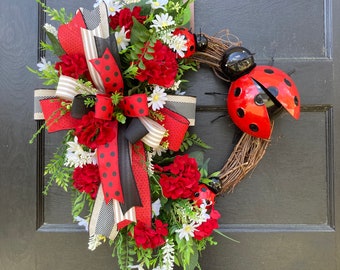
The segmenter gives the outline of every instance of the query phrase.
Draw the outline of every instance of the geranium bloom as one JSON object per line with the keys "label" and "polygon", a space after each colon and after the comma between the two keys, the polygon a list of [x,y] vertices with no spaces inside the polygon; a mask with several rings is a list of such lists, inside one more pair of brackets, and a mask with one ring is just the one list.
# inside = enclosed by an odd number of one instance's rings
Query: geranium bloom
{"label": "geranium bloom", "polygon": [[170,198],[174,200],[182,198],[183,199],[191,198],[198,189],[198,181],[193,180],[189,178],[187,178],[176,176],[169,176],[165,174],[162,174],[160,179],[159,182],[162,188],[163,194],[165,197]]}
{"label": "geranium bloom", "polygon": [[178,71],[178,64],[176,60],[176,55],[168,46],[164,45],[161,41],[157,40],[153,48],[154,52],[152,55],[154,59],[142,59],[146,69],[138,69],[138,73],[135,78],[142,82],[146,81],[150,84],[158,85],[167,88],[172,87],[175,81],[176,76]]}
{"label": "geranium bloom", "polygon": [[162,168],[159,166],[154,168],[162,172],[160,178],[159,182],[162,188],[163,194],[166,198],[177,199],[182,198],[184,199],[192,197],[199,187],[200,172],[199,172],[196,160],[194,158],[190,158],[187,154],[179,157],[179,155],[175,157],[173,163],[169,165]]}
{"label": "geranium bloom", "polygon": [[[123,9],[114,16],[110,16],[110,27],[114,30],[118,29],[116,28],[118,27],[122,28],[124,26],[126,31],[132,30],[131,29],[133,25],[133,21],[132,17],[136,18],[140,23],[141,23],[145,22],[146,16],[141,16],[140,14],[141,10],[141,6],[135,6],[132,11],[128,8]],[[130,31],[129,31],[127,37],[130,38]]]}
{"label": "geranium bloom", "polygon": [[84,192],[90,195],[93,200],[94,198],[95,200],[100,183],[100,181],[99,170],[97,165],[89,164],[82,167],[76,167],[73,173],[73,181],[74,179],[73,185],[75,188],[81,192]]}
{"label": "geranium bloom", "polygon": [[161,87],[157,86],[155,86],[151,95],[147,98],[149,107],[152,107],[152,110],[156,111],[164,107],[163,105],[166,103],[167,98],[167,94],[163,91],[165,91],[165,89]]}
{"label": "geranium bloom", "polygon": [[119,32],[115,32],[116,44],[117,42],[118,49],[119,51],[124,50],[125,50],[128,45],[130,41],[131,40],[127,38],[127,35],[129,31],[125,31],[125,27],[123,26]]}
{"label": "geranium bloom", "polygon": [[133,236],[135,240],[137,246],[145,249],[150,248],[155,248],[165,243],[165,241],[164,237],[168,235],[167,224],[163,224],[161,220],[156,220],[155,223],[155,230],[149,227],[147,227],[145,223],[139,221],[134,228],[134,231]]}
{"label": "geranium bloom", "polygon": [[86,61],[85,56],[80,54],[75,54],[69,55],[65,54],[60,57],[61,62],[57,62],[55,65],[55,69],[59,72],[59,75],[65,75],[73,78],[78,79],[83,75],[85,75],[85,77],[88,70],[88,69]]}
{"label": "geranium bloom", "polygon": [[95,118],[94,116],[94,112],[90,111],[89,113],[83,116],[81,120],[81,124],[75,129],[75,134],[78,138],[78,142],[92,149],[96,149],[99,145],[103,145],[107,142],[112,141],[116,135],[114,127],[115,123],[114,121],[107,121]]}
{"label": "geranium bloom", "polygon": [[177,155],[174,159],[173,163],[167,166],[163,167],[163,170],[171,172],[173,175],[177,175],[185,177],[190,178],[194,181],[198,182],[200,178],[200,171],[199,173],[197,162],[195,158],[192,158],[187,154],[183,155]]}
{"label": "geranium bloom", "polygon": [[218,228],[218,220],[220,217],[220,213],[216,210],[213,207],[210,213],[210,218],[208,219],[199,226],[198,226],[196,232],[195,230],[194,235],[195,239],[200,240],[207,237],[211,235],[214,230]]}

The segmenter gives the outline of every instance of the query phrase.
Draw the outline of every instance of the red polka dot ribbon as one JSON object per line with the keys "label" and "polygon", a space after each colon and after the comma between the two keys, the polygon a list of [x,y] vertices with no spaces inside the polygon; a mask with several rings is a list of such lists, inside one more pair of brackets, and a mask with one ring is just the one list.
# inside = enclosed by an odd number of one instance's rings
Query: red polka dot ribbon
{"label": "red polka dot ribbon", "polygon": [[180,114],[177,113],[165,107],[159,111],[165,116],[163,121],[160,121],[160,125],[161,123],[168,131],[169,135],[167,139],[168,139],[169,145],[169,149],[174,151],[178,151],[180,147],[190,123],[188,119]]}
{"label": "red polka dot ribbon", "polygon": [[103,145],[100,145],[97,149],[99,170],[105,199],[107,204],[111,199],[115,199],[122,203],[124,202],[123,194],[120,182],[120,177],[118,151],[118,133],[117,135],[118,127],[118,122],[114,120],[114,128],[117,134],[113,140]]}
{"label": "red polka dot ribbon", "polygon": [[107,95],[103,94],[97,94],[96,96],[97,100],[95,104],[95,117],[99,119],[106,120],[112,120],[113,113],[114,109],[111,98]]}
{"label": "red polka dot ribbon", "polygon": [[105,93],[109,94],[113,92],[123,92],[124,85],[123,83],[123,79],[119,68],[116,62],[109,49],[107,48],[101,58],[91,59],[90,61],[100,75],[101,78],[105,89]]}
{"label": "red polka dot ribbon", "polygon": [[80,120],[72,117],[68,110],[65,114],[66,108],[62,107],[62,102],[66,102],[58,98],[52,98],[50,99],[46,99],[40,100],[40,104],[43,115],[46,122],[46,126],[49,133],[64,130],[72,129],[76,127],[80,124]]}

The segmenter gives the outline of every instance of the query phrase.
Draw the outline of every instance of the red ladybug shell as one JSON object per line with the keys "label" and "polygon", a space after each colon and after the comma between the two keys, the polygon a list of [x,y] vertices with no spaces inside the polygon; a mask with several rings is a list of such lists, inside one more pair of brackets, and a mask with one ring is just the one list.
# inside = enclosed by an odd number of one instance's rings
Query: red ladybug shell
{"label": "red ladybug shell", "polygon": [[265,97],[278,108],[282,106],[293,118],[298,119],[300,114],[300,97],[296,86],[291,77],[279,69],[271,66],[255,66],[248,74],[244,75],[232,82],[229,90],[227,102],[228,113],[235,124],[243,131],[253,136],[268,139],[271,133],[271,116],[262,97]]}
{"label": "red ladybug shell", "polygon": [[198,207],[199,206],[202,204],[206,204],[209,207],[213,205],[215,201],[215,193],[210,190],[205,184],[200,184],[199,187],[199,191],[195,193],[192,199]]}
{"label": "red ladybug shell", "polygon": [[196,45],[195,38],[194,34],[189,31],[188,29],[184,28],[178,28],[174,30],[173,35],[184,35],[187,41],[186,46],[187,46],[187,50],[185,53],[183,58],[188,58],[194,54],[196,50]]}

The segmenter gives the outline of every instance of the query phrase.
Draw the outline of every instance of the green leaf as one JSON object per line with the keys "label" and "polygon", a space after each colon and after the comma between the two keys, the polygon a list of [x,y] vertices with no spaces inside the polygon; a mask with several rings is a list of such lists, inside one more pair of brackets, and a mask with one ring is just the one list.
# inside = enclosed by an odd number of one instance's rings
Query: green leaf
{"label": "green leaf", "polygon": [[130,38],[131,44],[138,44],[139,46],[138,50],[139,49],[141,49],[140,45],[142,40],[143,43],[142,44],[149,40],[151,34],[150,33],[146,27],[142,24],[134,17],[133,18],[133,26],[131,30],[131,34]]}
{"label": "green leaf", "polygon": [[61,46],[58,39],[51,33],[47,31],[46,30],[46,34],[49,39],[51,42],[52,47],[53,51],[57,56],[61,56],[61,55],[65,54],[65,52]]}

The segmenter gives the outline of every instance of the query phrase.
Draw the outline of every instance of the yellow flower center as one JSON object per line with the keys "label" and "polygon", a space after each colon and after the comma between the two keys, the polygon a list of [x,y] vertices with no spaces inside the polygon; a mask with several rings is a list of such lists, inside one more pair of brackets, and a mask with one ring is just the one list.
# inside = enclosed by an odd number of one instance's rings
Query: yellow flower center
{"label": "yellow flower center", "polygon": [[158,96],[157,94],[153,96],[153,101],[156,102],[159,100],[159,94]]}

